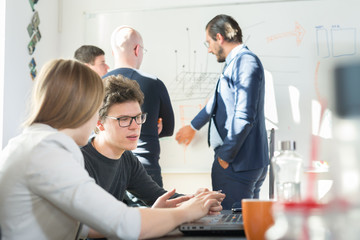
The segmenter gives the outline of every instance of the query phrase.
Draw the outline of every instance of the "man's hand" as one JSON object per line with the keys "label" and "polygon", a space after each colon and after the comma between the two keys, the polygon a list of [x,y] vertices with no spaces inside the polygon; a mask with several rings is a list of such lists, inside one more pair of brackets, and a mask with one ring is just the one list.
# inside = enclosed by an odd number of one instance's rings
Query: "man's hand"
{"label": "man's hand", "polygon": [[[209,209],[209,213],[207,214],[211,215],[215,215],[220,214],[218,213],[222,211],[222,208],[221,203],[223,199],[220,199],[219,202],[219,204],[214,206]],[[209,192],[211,191],[207,188],[201,188],[197,189],[197,190],[194,195],[189,195],[187,196],[191,197],[197,196],[203,193]],[[218,191],[216,191],[220,193],[221,191],[222,190]]]}
{"label": "man's hand", "polygon": [[191,142],[194,137],[196,132],[190,125],[186,125],[179,130],[176,135],[176,140],[177,140],[179,144],[185,144],[187,146]]}
{"label": "man's hand", "polygon": [[[219,205],[214,206],[209,209],[209,213],[207,214],[211,215],[215,215],[220,214],[218,213],[222,211],[222,209],[221,205],[220,205],[223,199],[220,199],[219,201]],[[196,191],[195,196],[202,194],[200,193],[209,192],[210,192],[210,190],[206,188],[200,188]],[[222,191],[220,190],[218,191],[216,191],[220,193]]]}
{"label": "man's hand", "polygon": [[169,200],[170,197],[175,194],[175,189],[172,189],[172,190],[164,194],[157,199],[153,205],[152,208],[171,208],[176,207],[181,203],[190,199],[193,196],[183,196],[173,199]]}
{"label": "man's hand", "polygon": [[[221,203],[225,197],[225,194],[221,193],[218,191],[209,191],[207,192],[203,192],[197,195],[196,196],[180,205],[179,208],[186,209],[187,209],[188,217],[189,217],[188,221],[193,221],[191,220],[197,219],[205,215],[205,214],[216,215],[220,214],[220,213],[222,209]],[[199,213],[194,209],[196,208],[192,208],[196,205],[197,205],[197,207],[201,206],[201,210],[203,211],[201,215],[196,215]]]}
{"label": "man's hand", "polygon": [[157,124],[158,130],[158,134],[159,136],[163,128],[162,118],[159,118],[158,121],[158,126]]}
{"label": "man's hand", "polygon": [[211,191],[207,188],[201,188],[197,189],[197,191],[193,194],[187,194],[185,195],[191,198],[200,194],[204,192],[208,192]]}
{"label": "man's hand", "polygon": [[219,157],[218,156],[218,161],[220,165],[223,169],[227,169],[229,165],[229,163],[223,160]]}
{"label": "man's hand", "polygon": [[195,195],[195,196],[204,192],[208,192],[211,191],[207,188],[201,188],[197,189],[197,190],[194,195]]}

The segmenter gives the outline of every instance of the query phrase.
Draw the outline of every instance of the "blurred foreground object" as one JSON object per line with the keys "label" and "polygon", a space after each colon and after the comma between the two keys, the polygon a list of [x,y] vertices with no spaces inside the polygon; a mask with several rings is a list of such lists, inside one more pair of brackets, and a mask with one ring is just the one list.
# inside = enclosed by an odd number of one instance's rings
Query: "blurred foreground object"
{"label": "blurred foreground object", "polygon": [[296,141],[281,141],[280,146],[281,150],[279,155],[273,158],[272,163],[275,178],[276,188],[276,200],[283,202],[297,202],[301,200],[300,187],[301,183],[300,183],[303,161],[299,154],[296,151]]}

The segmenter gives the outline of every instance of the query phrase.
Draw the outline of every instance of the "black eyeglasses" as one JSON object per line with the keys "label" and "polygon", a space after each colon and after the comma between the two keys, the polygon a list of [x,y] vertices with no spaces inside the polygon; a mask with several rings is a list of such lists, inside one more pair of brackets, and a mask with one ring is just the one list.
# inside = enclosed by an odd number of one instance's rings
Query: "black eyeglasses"
{"label": "black eyeglasses", "polygon": [[209,48],[209,43],[205,41],[204,44],[206,48]]}
{"label": "black eyeglasses", "polygon": [[142,125],[146,121],[147,113],[143,113],[133,117],[129,116],[124,116],[116,118],[117,117],[107,116],[104,117],[108,118],[113,119],[118,121],[119,126],[122,127],[129,127],[132,123],[133,120],[135,120],[135,121],[138,125]]}

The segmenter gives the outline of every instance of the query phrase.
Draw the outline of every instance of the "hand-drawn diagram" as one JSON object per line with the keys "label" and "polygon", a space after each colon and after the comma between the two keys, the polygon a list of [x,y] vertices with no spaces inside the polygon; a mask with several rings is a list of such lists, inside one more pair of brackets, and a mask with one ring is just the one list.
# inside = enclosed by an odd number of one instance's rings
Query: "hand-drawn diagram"
{"label": "hand-drawn diagram", "polygon": [[[221,67],[219,64],[219,72],[214,72],[214,66],[217,66],[216,62],[212,63],[211,72],[208,71],[208,60],[210,53],[203,51],[205,50],[202,44],[192,44],[194,38],[190,28],[186,27],[186,46],[180,46],[172,51],[174,54],[174,61],[175,76],[168,86],[169,92],[176,117],[180,122],[179,126],[182,127],[189,124],[194,117],[204,106],[209,98],[214,94],[216,83],[220,75]],[[212,158],[211,151],[205,149],[198,153],[192,149],[192,146],[197,144],[193,142],[191,146],[179,145],[179,151],[181,148],[183,158],[182,162],[185,167],[191,166],[194,167],[199,162],[193,160],[204,156],[207,160]],[[204,137],[203,132],[207,130],[205,126],[197,135],[203,140]],[[201,143],[206,148],[206,141],[201,141]],[[166,150],[162,151],[163,155],[166,155]],[[206,56],[200,54],[205,52]],[[199,148],[198,144],[195,148]],[[201,61],[197,62],[199,58]]]}
{"label": "hand-drawn diagram", "polygon": [[356,54],[356,28],[343,28],[338,25],[335,25],[330,28],[330,39],[328,36],[328,29],[323,26],[316,26],[316,33],[317,55],[320,57],[325,58],[329,58],[330,56],[334,57],[351,56]]}
{"label": "hand-drawn diagram", "polygon": [[355,55],[356,51],[356,29],[354,28],[342,28],[338,26],[331,28],[332,51],[334,57],[346,56]]}
{"label": "hand-drawn diagram", "polygon": [[318,26],[320,27],[316,27],[316,34],[317,50],[317,54],[319,57],[326,58],[330,57],[330,48],[329,43],[328,30],[322,26]]}
{"label": "hand-drawn diagram", "polygon": [[286,32],[273,35],[267,38],[267,41],[270,42],[271,42],[278,39],[291,36],[295,36],[296,38],[296,42],[298,46],[300,45],[306,32],[304,28],[297,22],[295,22],[295,30],[293,31]]}
{"label": "hand-drawn diagram", "polygon": [[[201,65],[199,65],[205,61],[200,61],[200,64],[197,61],[199,53],[204,52],[197,49],[191,47],[193,38],[189,27],[186,27],[185,30],[186,31],[187,45],[185,52],[186,57],[182,59],[187,59],[187,63],[178,61],[182,52],[177,49],[174,50],[175,56],[175,65],[176,73],[175,80],[172,81],[169,88],[170,95],[172,96],[172,101],[205,100],[209,98],[213,92],[217,81],[219,77],[220,73],[218,72],[207,72],[208,63],[207,65],[209,53],[207,53],[205,63],[205,68],[202,70]],[[182,68],[179,74],[178,71],[180,67]]]}
{"label": "hand-drawn diagram", "polygon": [[181,72],[176,78],[176,80],[172,82],[169,88],[170,95],[172,96],[172,101],[196,100],[204,100],[210,97],[213,92],[217,82],[219,75],[219,73],[183,72]]}

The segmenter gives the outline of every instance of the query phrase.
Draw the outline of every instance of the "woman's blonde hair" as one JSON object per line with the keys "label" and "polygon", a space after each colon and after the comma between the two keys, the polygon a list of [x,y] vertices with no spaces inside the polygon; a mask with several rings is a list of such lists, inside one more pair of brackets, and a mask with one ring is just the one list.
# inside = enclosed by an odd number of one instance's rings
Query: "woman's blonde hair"
{"label": "woman's blonde hair", "polygon": [[98,74],[85,65],[75,60],[66,60],[60,59],[51,61],[44,66],[37,77],[32,91],[31,108],[30,115],[24,124],[26,126],[36,123],[43,123],[57,129],[76,128],[84,124],[98,111],[104,97],[104,89],[102,81]]}

